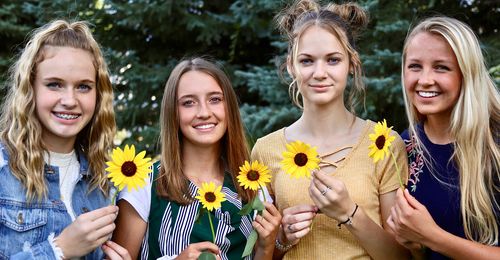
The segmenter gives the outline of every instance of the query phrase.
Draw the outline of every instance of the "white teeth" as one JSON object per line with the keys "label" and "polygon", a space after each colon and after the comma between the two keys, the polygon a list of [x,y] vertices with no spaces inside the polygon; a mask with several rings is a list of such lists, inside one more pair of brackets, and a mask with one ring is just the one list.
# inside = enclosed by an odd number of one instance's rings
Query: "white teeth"
{"label": "white teeth", "polygon": [[212,128],[216,125],[214,124],[208,124],[204,125],[199,125],[194,128],[198,129],[207,129]]}
{"label": "white teeth", "polygon": [[59,118],[66,119],[66,120],[75,119],[79,117],[79,115],[73,114],[68,114],[58,113],[54,113],[55,116]]}
{"label": "white teeth", "polygon": [[436,92],[429,92],[419,91],[418,93],[420,96],[428,98],[429,97],[434,97],[438,95],[438,93]]}

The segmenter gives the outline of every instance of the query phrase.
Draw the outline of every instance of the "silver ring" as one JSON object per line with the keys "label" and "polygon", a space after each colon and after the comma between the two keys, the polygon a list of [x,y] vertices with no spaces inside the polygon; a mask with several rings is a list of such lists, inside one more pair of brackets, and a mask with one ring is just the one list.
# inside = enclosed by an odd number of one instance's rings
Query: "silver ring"
{"label": "silver ring", "polygon": [[331,188],[327,186],[326,186],[324,190],[322,192],[321,190],[321,195],[325,196],[325,195]]}

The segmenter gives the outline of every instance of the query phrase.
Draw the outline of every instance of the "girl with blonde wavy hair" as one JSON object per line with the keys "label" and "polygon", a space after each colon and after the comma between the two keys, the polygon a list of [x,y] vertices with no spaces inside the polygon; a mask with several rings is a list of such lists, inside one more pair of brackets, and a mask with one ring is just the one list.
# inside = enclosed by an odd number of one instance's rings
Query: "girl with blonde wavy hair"
{"label": "girl with blonde wavy hair", "polygon": [[[114,228],[114,221],[118,208],[109,204],[108,194],[110,189],[104,169],[115,131],[114,111],[112,106],[113,92],[106,65],[99,46],[93,37],[86,23],[56,20],[34,31],[19,57],[10,70],[10,79],[0,118],[0,192],[0,259],[56,259],[82,257],[89,259],[102,259],[103,251],[98,247],[108,240]],[[111,259],[127,258],[127,251],[113,243],[108,242],[102,246]]]}
{"label": "girl with blonde wavy hair", "polygon": [[[409,256],[408,251],[398,243],[386,229],[385,222],[394,203],[399,182],[395,167],[389,157],[375,163],[368,155],[371,142],[369,135],[373,130],[375,122],[357,117],[354,111],[356,100],[363,98],[364,90],[361,62],[355,43],[360,31],[368,22],[367,13],[359,5],[352,3],[321,5],[311,0],[299,0],[284,10],[277,16],[279,26],[289,43],[287,60],[285,66],[293,81],[290,85],[290,93],[294,103],[303,109],[301,117],[291,125],[258,139],[252,151],[252,157],[268,165],[273,175],[269,188],[276,205],[283,216],[275,244],[276,258],[293,259],[401,259]],[[296,178],[284,173],[280,163],[287,144],[298,140],[316,147],[321,159],[319,172],[313,173],[313,178]],[[393,130],[392,135],[396,137],[391,150],[399,164],[406,170],[406,154],[403,141]]]}
{"label": "girl with blonde wavy hair", "polygon": [[447,17],[432,17],[424,20],[414,27],[408,35],[404,45],[402,71],[404,99],[410,126],[402,135],[407,147],[410,165],[408,190],[398,191],[397,202],[387,222],[397,236],[399,242],[417,253],[422,253],[420,248],[428,248],[424,255],[430,259],[499,259],[500,193],[500,95],[486,68],[479,42],[470,27],[458,20]]}

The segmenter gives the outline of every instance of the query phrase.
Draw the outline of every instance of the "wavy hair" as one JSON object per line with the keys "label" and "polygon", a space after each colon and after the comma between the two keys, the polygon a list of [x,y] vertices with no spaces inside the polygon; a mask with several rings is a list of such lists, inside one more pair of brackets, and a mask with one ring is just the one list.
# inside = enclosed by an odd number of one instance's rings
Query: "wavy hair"
{"label": "wavy hair", "polygon": [[225,110],[228,124],[227,129],[221,141],[222,151],[221,155],[224,159],[236,188],[243,201],[250,201],[257,194],[249,190],[245,190],[239,186],[236,177],[239,171],[239,166],[243,164],[245,160],[249,160],[249,152],[242,122],[239,111],[237,98],[229,79],[219,66],[203,58],[198,57],[183,60],[173,69],[165,86],[161,107],[160,126],[161,160],[161,165],[156,187],[158,195],[172,201],[185,205],[191,202],[193,198],[188,197],[189,192],[188,185],[188,179],[184,176],[182,168],[181,147],[183,136],[179,126],[178,97],[177,92],[182,75],[190,71],[197,71],[202,72],[212,77],[218,84],[221,87],[226,105]]}
{"label": "wavy hair", "polygon": [[55,20],[34,31],[19,57],[10,69],[7,95],[4,102],[0,119],[0,138],[4,144],[10,156],[9,165],[13,174],[26,187],[26,195],[29,201],[36,199],[40,200],[47,196],[47,187],[44,175],[44,164],[43,153],[47,151],[41,136],[42,128],[35,111],[35,98],[33,84],[37,71],[37,65],[44,60],[45,49],[50,46],[67,47],[81,49],[89,52],[93,58],[93,63],[96,73],[96,80],[97,100],[94,114],[91,120],[77,136],[75,146],[79,151],[84,153],[89,161],[90,179],[90,191],[98,187],[104,194],[108,194],[109,188],[105,170],[108,152],[112,145],[116,126],[113,107],[113,91],[107,67],[99,46],[92,35],[87,23],[80,21],[71,23],[63,20]]}
{"label": "wavy hair", "polygon": [[314,0],[298,0],[288,7],[282,10],[275,18],[279,29],[281,33],[288,40],[288,54],[287,61],[279,67],[281,72],[288,68],[292,81],[289,85],[289,94],[294,104],[302,109],[301,95],[298,86],[300,79],[298,73],[294,73],[298,70],[298,51],[299,39],[308,28],[312,26],[318,26],[332,33],[340,42],[342,46],[346,51],[349,57],[350,70],[353,78],[353,86],[348,98],[349,111],[355,114],[355,108],[359,99],[364,101],[365,93],[365,88],[363,80],[362,64],[355,43],[360,33],[366,26],[369,20],[367,12],[358,5],[354,3],[345,3],[340,5],[332,3],[322,6]]}
{"label": "wavy hair", "polygon": [[[500,96],[493,81],[488,73],[478,40],[471,28],[461,21],[447,17],[432,17],[424,20],[414,27],[406,38],[403,51],[402,72],[405,67],[405,59],[408,45],[415,35],[425,32],[443,37],[451,47],[457,59],[462,76],[462,82],[458,100],[453,109],[450,120],[449,131],[456,141],[454,143],[455,150],[452,158],[457,165],[460,174],[461,210],[464,229],[467,238],[488,245],[498,244],[499,228],[496,221],[497,217],[494,208],[500,209],[496,196],[500,191],[499,183],[500,177],[500,153],[499,149],[500,131]],[[416,125],[425,121],[425,116],[419,113],[411,102],[406,91],[403,86],[405,105],[410,124],[409,131],[419,149],[428,154],[416,133]],[[426,163],[432,168],[431,158],[426,158]]]}

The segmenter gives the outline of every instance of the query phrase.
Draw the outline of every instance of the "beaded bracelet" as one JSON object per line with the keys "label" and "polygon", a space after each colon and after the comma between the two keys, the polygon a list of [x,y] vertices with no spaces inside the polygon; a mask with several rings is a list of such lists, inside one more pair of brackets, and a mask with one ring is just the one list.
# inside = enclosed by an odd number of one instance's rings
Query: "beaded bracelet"
{"label": "beaded bracelet", "polygon": [[276,238],[275,242],[275,246],[279,251],[284,252],[288,251],[292,246],[293,248],[293,244],[289,244],[287,245],[281,244],[278,238]]}
{"label": "beaded bracelet", "polygon": [[358,208],[358,204],[355,203],[355,208],[353,212],[349,217],[348,215],[348,219],[346,221],[338,223],[337,226],[340,230],[341,229],[341,225],[345,224],[348,225],[352,225],[352,219],[354,216]]}

